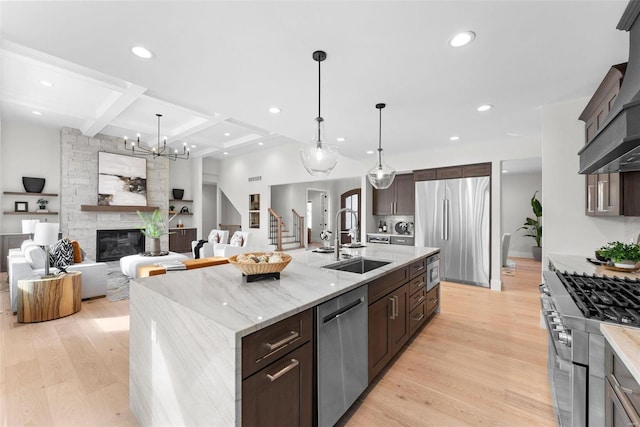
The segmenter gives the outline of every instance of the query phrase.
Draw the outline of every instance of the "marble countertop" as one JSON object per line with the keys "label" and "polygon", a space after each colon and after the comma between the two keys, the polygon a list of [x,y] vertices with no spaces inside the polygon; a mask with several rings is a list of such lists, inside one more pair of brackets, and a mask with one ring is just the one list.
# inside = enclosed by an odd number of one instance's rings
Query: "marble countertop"
{"label": "marble countertop", "polygon": [[238,336],[244,336],[312,307],[366,283],[391,271],[409,264],[413,261],[437,252],[438,248],[390,245],[375,245],[362,248],[341,249],[342,253],[392,262],[389,264],[364,274],[359,274],[326,269],[322,267],[336,262],[333,254],[322,254],[304,250],[288,251],[293,259],[281,274],[280,280],[243,283],[242,272],[230,264],[177,272],[145,278],[131,279],[131,286],[141,286],[197,313]]}
{"label": "marble countertop", "polygon": [[640,329],[636,328],[606,324],[602,323],[599,328],[615,352],[632,374],[637,382],[640,383]]}
{"label": "marble countertop", "polygon": [[606,269],[604,266],[598,266],[587,261],[585,256],[567,255],[551,254],[548,256],[551,265],[552,263],[557,271],[566,271],[570,273],[586,274],[600,276],[606,275],[610,277],[615,277],[636,279],[640,279],[640,274],[637,272],[623,272]]}

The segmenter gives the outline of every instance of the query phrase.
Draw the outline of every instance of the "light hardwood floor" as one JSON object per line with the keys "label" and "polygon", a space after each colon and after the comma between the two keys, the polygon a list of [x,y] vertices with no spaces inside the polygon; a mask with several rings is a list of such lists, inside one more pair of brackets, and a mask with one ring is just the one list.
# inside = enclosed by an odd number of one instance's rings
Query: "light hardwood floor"
{"label": "light hardwood floor", "polygon": [[[516,276],[503,276],[504,293],[450,283],[441,283],[441,310],[368,390],[341,423],[350,426],[468,426],[486,425],[509,426],[554,426],[555,422],[546,373],[546,334],[539,326],[539,301],[537,285],[541,279],[541,264],[525,259],[516,259]],[[10,309],[6,278],[4,273],[0,279],[0,426],[38,425],[81,426],[138,425],[128,407],[128,301],[110,302],[104,298],[83,302],[81,311],[66,318],[35,324],[19,324]]]}

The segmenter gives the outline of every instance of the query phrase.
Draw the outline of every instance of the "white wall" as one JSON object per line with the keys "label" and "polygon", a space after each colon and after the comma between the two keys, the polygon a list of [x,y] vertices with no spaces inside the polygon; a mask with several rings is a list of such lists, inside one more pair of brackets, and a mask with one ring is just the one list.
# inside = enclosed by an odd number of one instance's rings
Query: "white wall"
{"label": "white wall", "polygon": [[[535,191],[538,191],[537,198],[541,201],[542,175],[541,171],[536,173],[508,174],[502,174],[502,229],[503,233],[511,233],[511,238],[509,252],[509,257],[515,257],[532,258],[531,246],[535,246],[535,240],[531,237],[525,237],[525,230],[516,231],[524,224],[527,217],[533,217],[533,213],[530,202]],[[543,215],[545,210],[543,205]]]}
{"label": "white wall", "polygon": [[631,239],[635,240],[640,230],[640,218],[610,217],[589,217],[584,214],[585,199],[585,177],[577,173],[579,166],[579,159],[577,153],[584,145],[584,123],[577,118],[590,98],[584,98],[568,102],[545,106],[543,110],[543,143],[542,150],[543,158],[542,181],[543,229],[543,256],[546,261],[547,254],[569,254],[587,256],[593,256],[593,251],[611,240],[627,241]]}
{"label": "white wall", "polygon": [[[0,171],[0,182],[2,182],[2,191],[25,192],[22,182],[22,176],[46,178],[45,186],[42,192],[60,194],[60,129],[42,127],[26,122],[13,121],[9,122],[3,121],[1,131],[0,157],[2,161]],[[1,232],[21,232],[21,219],[38,219],[42,221],[59,222],[59,216],[53,215],[40,216],[18,215],[2,215]],[[37,208],[36,202],[39,196],[17,196],[0,194],[1,207],[2,211],[14,212],[15,201],[27,201],[29,210],[34,212]],[[49,200],[48,211],[60,212],[60,197],[43,197]]]}
{"label": "white wall", "polygon": [[207,237],[210,230],[218,228],[217,205],[217,185],[213,184],[203,184],[203,188],[202,192],[203,196],[202,223],[202,231],[201,235]]}

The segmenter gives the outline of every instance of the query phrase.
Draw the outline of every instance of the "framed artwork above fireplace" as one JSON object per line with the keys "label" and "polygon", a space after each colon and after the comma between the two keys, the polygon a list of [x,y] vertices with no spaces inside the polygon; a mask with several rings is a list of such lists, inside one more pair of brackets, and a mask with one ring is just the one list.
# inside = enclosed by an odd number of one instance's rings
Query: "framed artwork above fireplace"
{"label": "framed artwork above fireplace", "polygon": [[137,157],[105,152],[98,152],[98,205],[105,206],[147,206],[147,200],[146,195],[147,191],[146,184],[147,180],[146,159]]}

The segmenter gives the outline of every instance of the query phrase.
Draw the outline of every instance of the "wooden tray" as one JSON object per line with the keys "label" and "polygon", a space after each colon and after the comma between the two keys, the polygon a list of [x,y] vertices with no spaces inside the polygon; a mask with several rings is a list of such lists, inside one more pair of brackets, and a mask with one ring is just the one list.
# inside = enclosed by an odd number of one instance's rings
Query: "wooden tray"
{"label": "wooden tray", "polygon": [[638,267],[635,267],[630,269],[626,268],[622,268],[614,266],[608,265],[603,265],[604,268],[608,270],[621,272],[625,272],[632,273],[638,271]]}

